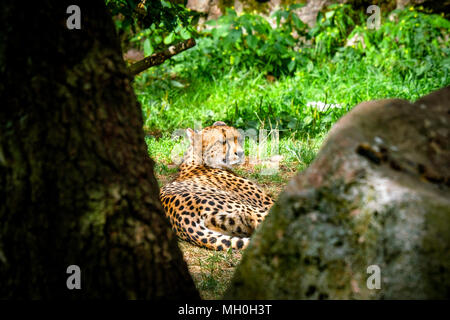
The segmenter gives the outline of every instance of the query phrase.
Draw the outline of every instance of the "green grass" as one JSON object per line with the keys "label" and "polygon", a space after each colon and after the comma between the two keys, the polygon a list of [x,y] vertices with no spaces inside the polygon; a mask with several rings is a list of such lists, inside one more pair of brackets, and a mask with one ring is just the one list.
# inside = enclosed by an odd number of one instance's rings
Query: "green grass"
{"label": "green grass", "polygon": [[183,253],[185,259],[188,264],[189,270],[198,289],[203,299],[220,299],[227,287],[233,275],[235,267],[237,266],[241,258],[241,252],[237,251],[218,252],[209,250],[195,246],[183,241],[179,241],[179,246]]}
{"label": "green grass", "polygon": [[[386,72],[371,65],[366,65],[358,61],[349,60],[336,64],[328,62],[319,66],[309,65],[296,71],[294,76],[281,78],[274,82],[268,81],[264,75],[256,72],[232,70],[213,80],[203,77],[176,80],[176,85],[172,84],[173,79],[161,77],[149,81],[145,74],[138,77],[135,86],[138,98],[142,105],[146,131],[154,136],[147,139],[149,153],[160,167],[171,163],[171,153],[182,155],[185,146],[171,138],[176,129],[198,126],[207,126],[219,120],[242,129],[279,128],[280,132],[279,152],[283,157],[284,163],[293,163],[298,170],[303,170],[311,163],[330,127],[342,116],[360,102],[369,100],[395,97],[413,101],[430,92],[449,84],[448,75],[443,72],[436,78],[440,71],[436,70],[415,78],[413,69],[405,75]],[[312,102],[320,102],[339,105],[343,108],[330,108],[322,112],[307,105]],[[184,87],[180,89],[180,83],[184,83]]]}

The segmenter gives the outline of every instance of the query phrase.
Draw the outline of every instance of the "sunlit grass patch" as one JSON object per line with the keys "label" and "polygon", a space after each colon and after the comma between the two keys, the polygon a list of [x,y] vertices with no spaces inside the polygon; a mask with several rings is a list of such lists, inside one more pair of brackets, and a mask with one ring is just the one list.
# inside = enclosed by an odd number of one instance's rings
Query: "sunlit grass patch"
{"label": "sunlit grass patch", "polygon": [[225,252],[213,251],[195,246],[183,241],[179,241],[179,246],[184,256],[185,261],[187,262],[189,271],[203,299],[220,299],[225,291],[240,260],[242,255],[241,251],[230,251]]}

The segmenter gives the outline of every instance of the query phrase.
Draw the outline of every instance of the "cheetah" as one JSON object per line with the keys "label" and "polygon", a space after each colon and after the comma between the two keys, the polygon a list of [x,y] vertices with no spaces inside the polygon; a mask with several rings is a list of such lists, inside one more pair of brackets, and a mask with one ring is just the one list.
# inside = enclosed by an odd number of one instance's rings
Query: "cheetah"
{"label": "cheetah", "polygon": [[251,181],[240,176],[231,171],[232,167],[242,163],[245,157],[242,145],[242,137],[238,130],[220,121],[198,132],[188,128],[186,132],[190,145],[185,153],[177,176],[175,180],[163,187],[160,192],[160,199],[166,215],[178,237],[198,246],[219,251],[231,249],[238,250],[246,248],[252,234],[268,213],[274,201],[260,187]]}

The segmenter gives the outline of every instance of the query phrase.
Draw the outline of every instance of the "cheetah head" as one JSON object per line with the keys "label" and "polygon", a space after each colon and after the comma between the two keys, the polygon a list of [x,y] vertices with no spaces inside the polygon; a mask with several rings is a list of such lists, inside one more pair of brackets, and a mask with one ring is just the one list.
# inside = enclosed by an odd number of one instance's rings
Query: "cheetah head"
{"label": "cheetah head", "polygon": [[184,157],[183,163],[188,163],[203,164],[214,168],[225,169],[229,169],[234,166],[241,164],[244,160],[244,151],[242,145],[242,140],[241,135],[238,130],[225,124],[224,122],[218,121],[211,126],[197,132],[189,128],[186,132],[190,145]]}

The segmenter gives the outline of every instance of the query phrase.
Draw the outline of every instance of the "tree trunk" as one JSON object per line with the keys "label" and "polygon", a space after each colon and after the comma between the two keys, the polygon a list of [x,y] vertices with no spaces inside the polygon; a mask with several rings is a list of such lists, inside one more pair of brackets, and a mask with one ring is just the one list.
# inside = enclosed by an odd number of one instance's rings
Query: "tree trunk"
{"label": "tree trunk", "polygon": [[[134,95],[127,70],[123,61],[112,21],[102,1],[86,1],[81,6],[81,30],[66,28],[67,7],[73,3],[62,1],[48,1],[30,2],[25,6],[19,2],[4,3],[0,12],[0,95],[1,99],[0,120],[0,299],[105,298],[174,299],[199,297],[158,199],[159,189],[153,173],[153,162],[147,155],[140,107]],[[68,290],[66,283],[69,276],[67,269],[72,264],[81,268],[81,289]]]}

